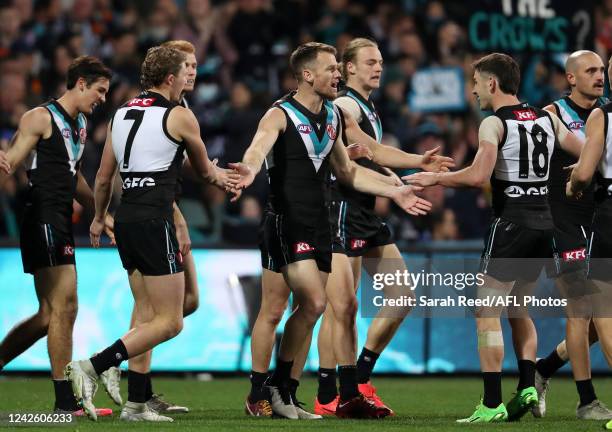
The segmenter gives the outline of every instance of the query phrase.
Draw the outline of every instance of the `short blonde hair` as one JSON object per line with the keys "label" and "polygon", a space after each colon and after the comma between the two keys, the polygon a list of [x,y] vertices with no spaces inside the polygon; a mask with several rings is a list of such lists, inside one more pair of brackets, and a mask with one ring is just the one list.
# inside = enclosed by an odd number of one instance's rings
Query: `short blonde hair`
{"label": "short blonde hair", "polygon": [[185,53],[191,54],[195,54],[195,49],[194,45],[190,42],[186,40],[172,40],[164,43],[160,46],[176,49]]}
{"label": "short blonde hair", "polygon": [[359,49],[367,47],[379,48],[376,42],[370,39],[364,38],[355,38],[350,41],[345,48],[342,56],[342,60],[341,71],[344,81],[348,81],[348,76],[347,63],[350,62],[354,63],[357,56]]}

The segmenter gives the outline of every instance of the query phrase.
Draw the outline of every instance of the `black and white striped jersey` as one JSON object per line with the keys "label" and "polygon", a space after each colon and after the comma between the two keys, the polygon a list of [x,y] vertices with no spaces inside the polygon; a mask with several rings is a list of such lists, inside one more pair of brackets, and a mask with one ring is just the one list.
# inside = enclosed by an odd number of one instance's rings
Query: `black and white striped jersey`
{"label": "black and white striped jersey", "polygon": [[144,92],[120,107],[113,116],[111,128],[113,149],[123,184],[123,192],[120,205],[117,211],[115,219],[120,222],[133,222],[161,217],[171,218],[177,179],[183,160],[184,145],[169,135],[167,128],[167,119],[172,109],[179,105],[169,101],[162,95],[154,92]]}
{"label": "black and white striped jersey", "polygon": [[493,198],[493,207],[495,216],[504,218],[519,225],[536,229],[552,229],[553,225],[548,202],[548,183],[550,168],[550,160],[557,141],[557,133],[550,115],[545,111],[523,103],[498,109],[494,114],[502,121],[504,128],[503,136],[498,146],[498,157],[491,179]]}
{"label": "black and white striped jersey", "polygon": [[605,201],[607,205],[612,202],[611,197],[612,199],[612,132],[610,129],[610,125],[612,113],[612,102],[610,102],[599,108],[603,111],[604,117],[604,149],[597,169],[596,180],[597,182],[595,196],[597,202],[601,202]]}

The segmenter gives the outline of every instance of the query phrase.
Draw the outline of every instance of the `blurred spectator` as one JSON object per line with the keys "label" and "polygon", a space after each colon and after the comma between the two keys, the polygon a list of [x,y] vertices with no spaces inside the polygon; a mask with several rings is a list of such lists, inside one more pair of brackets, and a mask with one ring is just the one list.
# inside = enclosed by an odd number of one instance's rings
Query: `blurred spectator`
{"label": "blurred spectator", "polygon": [[439,240],[446,241],[459,239],[459,231],[454,210],[447,208],[433,214],[432,240]]}

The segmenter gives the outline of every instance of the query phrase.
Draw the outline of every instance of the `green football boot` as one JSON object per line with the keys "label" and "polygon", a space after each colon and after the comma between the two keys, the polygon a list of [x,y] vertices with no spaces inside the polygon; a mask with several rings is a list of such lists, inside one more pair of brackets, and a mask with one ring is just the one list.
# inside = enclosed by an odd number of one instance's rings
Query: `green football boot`
{"label": "green football boot", "polygon": [[508,421],[517,421],[522,417],[534,406],[538,403],[538,394],[536,388],[532,386],[516,392],[511,400],[507,403]]}
{"label": "green football boot", "polygon": [[494,408],[490,408],[484,405],[482,401],[476,406],[476,410],[470,417],[462,419],[455,421],[458,423],[486,423],[503,422],[507,421],[508,417],[508,413],[503,403],[501,403],[498,407]]}

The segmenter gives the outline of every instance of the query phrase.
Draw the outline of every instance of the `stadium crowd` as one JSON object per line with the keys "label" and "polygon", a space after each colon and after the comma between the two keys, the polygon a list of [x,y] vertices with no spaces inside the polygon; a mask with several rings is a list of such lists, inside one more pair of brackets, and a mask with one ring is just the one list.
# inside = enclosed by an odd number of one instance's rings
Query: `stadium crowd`
{"label": "stadium crowd", "polygon": [[[84,152],[81,169],[91,186],[100,161],[109,116],[121,103],[139,92],[139,69],[147,49],[170,39],[185,39],[195,44],[198,63],[197,87],[188,100],[197,117],[209,154],[223,165],[240,160],[256,129],[259,118],[272,102],[296,86],[286,65],[289,53],[298,44],[312,39],[337,46],[340,52],[351,37],[366,36],[376,39],[386,62],[382,88],[373,95],[385,132],[382,143],[420,154],[439,145],[443,154],[453,157],[458,169],[470,164],[477,149],[477,129],[482,115],[472,94],[471,63],[478,56],[469,50],[461,2],[413,0],[396,1],[340,0],[131,0],[0,0],[0,148],[5,150],[23,112],[65,91],[64,77],[71,60],[84,53],[101,57],[115,73],[107,100],[88,121],[89,141]],[[221,192],[195,180],[186,167],[181,206],[189,223],[193,243],[256,245],[257,229],[267,191],[265,172],[260,173],[256,184],[236,203],[230,203]],[[388,199],[378,198],[377,211],[392,227],[400,244],[416,240],[449,240],[481,238],[487,226],[490,199],[488,190],[452,190],[438,186],[425,189],[423,196],[434,204],[434,211],[427,217],[411,219],[396,209]],[[457,111],[420,113],[412,110],[407,102],[415,72],[431,66],[456,66],[464,70],[465,108]],[[523,56],[518,58],[524,71],[520,94],[523,100],[542,107],[567,91],[561,56]],[[28,180],[22,168],[2,186],[0,197],[0,239],[17,242],[18,224]],[[604,0],[597,5],[595,50],[606,60],[612,51],[612,0]],[[91,217],[75,204],[75,235],[85,244]]]}

